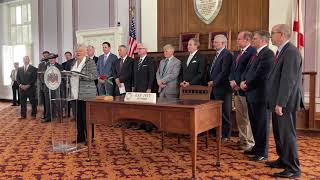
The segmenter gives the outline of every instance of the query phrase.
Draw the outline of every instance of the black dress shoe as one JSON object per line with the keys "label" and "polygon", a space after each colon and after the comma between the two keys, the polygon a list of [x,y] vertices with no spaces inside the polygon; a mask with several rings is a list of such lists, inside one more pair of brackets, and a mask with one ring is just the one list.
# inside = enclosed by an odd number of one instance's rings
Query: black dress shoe
{"label": "black dress shoe", "polygon": [[263,156],[255,155],[257,156],[255,156],[251,158],[250,159],[250,160],[255,161],[262,161],[267,160],[267,158]]}
{"label": "black dress shoe", "polygon": [[26,116],[21,116],[19,119],[19,120],[26,119]]}
{"label": "black dress shoe", "polygon": [[280,159],[276,159],[278,160],[266,162],[266,166],[272,168],[281,168],[285,169],[285,165],[282,163]]}
{"label": "black dress shoe", "polygon": [[301,172],[297,171],[299,172],[293,172],[289,170],[287,170],[287,169],[283,171],[278,173],[275,173],[271,176],[275,177],[280,178],[299,178],[301,176]]}
{"label": "black dress shoe", "polygon": [[16,104],[12,104],[11,106],[18,106]]}

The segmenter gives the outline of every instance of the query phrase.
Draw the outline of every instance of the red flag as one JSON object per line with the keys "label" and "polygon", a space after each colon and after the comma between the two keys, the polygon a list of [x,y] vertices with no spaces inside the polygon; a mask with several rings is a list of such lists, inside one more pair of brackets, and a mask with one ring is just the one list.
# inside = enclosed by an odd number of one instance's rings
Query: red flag
{"label": "red flag", "polygon": [[300,0],[294,0],[293,3],[293,19],[293,32],[295,45],[296,45],[301,51],[304,46],[304,27],[302,19],[301,2]]}

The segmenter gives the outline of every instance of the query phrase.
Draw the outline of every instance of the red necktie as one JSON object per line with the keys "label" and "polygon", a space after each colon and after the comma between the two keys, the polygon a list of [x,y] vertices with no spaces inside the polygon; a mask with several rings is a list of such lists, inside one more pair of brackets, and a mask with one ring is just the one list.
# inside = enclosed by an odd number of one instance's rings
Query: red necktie
{"label": "red necktie", "polygon": [[257,55],[256,51],[252,56],[250,60],[250,63],[254,61],[256,59]]}
{"label": "red necktie", "polygon": [[275,64],[279,63],[278,62],[278,58],[279,52],[277,49],[275,57]]}
{"label": "red necktie", "polygon": [[241,56],[242,56],[243,50],[241,49],[239,54],[238,55],[236,59],[236,68],[238,65],[238,63]]}

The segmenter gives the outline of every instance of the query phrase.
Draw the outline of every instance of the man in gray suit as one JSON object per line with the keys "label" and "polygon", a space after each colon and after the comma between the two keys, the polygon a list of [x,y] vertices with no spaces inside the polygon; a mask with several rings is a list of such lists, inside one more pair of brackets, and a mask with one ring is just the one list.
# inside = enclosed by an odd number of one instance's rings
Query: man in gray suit
{"label": "man in gray suit", "polygon": [[160,63],[159,67],[156,74],[157,82],[157,83],[159,87],[158,91],[160,97],[175,98],[177,98],[179,90],[178,82],[178,78],[180,71],[181,65],[181,61],[175,57],[173,56],[174,52],[174,47],[170,44],[168,44],[163,47],[165,59],[161,60]]}
{"label": "man in gray suit", "polygon": [[289,26],[285,24],[279,24],[272,27],[271,37],[273,45],[277,46],[278,48],[275,59],[274,65],[268,77],[267,86],[267,106],[272,112],[272,121],[274,137],[276,145],[276,150],[279,157],[276,161],[267,162],[267,166],[274,168],[283,168],[285,171],[273,174],[274,177],[287,178],[295,178],[300,177],[301,172],[300,167],[297,150],[296,129],[296,111],[303,106],[302,75],[302,58],[298,49],[292,44],[289,41],[291,35],[291,31]]}
{"label": "man in gray suit", "polygon": [[114,79],[109,78],[112,76],[112,64],[116,61],[118,60],[117,56],[113,54],[110,52],[111,46],[109,42],[103,42],[102,45],[104,54],[100,56],[99,56],[97,64],[98,80],[98,85],[99,95],[111,95],[112,97],[114,88],[113,84],[108,83],[107,78],[113,81],[114,83]]}

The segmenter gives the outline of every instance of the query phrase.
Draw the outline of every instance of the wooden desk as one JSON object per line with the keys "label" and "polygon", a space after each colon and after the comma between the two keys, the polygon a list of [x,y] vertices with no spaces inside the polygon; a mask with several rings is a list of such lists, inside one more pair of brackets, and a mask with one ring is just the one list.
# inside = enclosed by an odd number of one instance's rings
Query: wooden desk
{"label": "wooden desk", "polygon": [[[88,137],[87,136],[88,150],[88,158],[91,159],[91,152],[92,124],[108,124],[110,125],[126,119],[133,119],[142,120],[153,123],[160,131],[174,133],[191,135],[192,165],[192,178],[196,179],[196,165],[197,143],[197,135],[216,127],[217,157],[216,165],[220,166],[221,141],[221,137],[222,101],[187,100],[172,99],[158,98],[156,104],[136,103],[123,102],[124,97],[116,97],[113,101],[94,100],[96,99],[86,101],[86,121]],[[122,140],[125,148],[125,136],[124,128],[122,128]],[[162,147],[163,145],[163,132],[162,134]]]}

